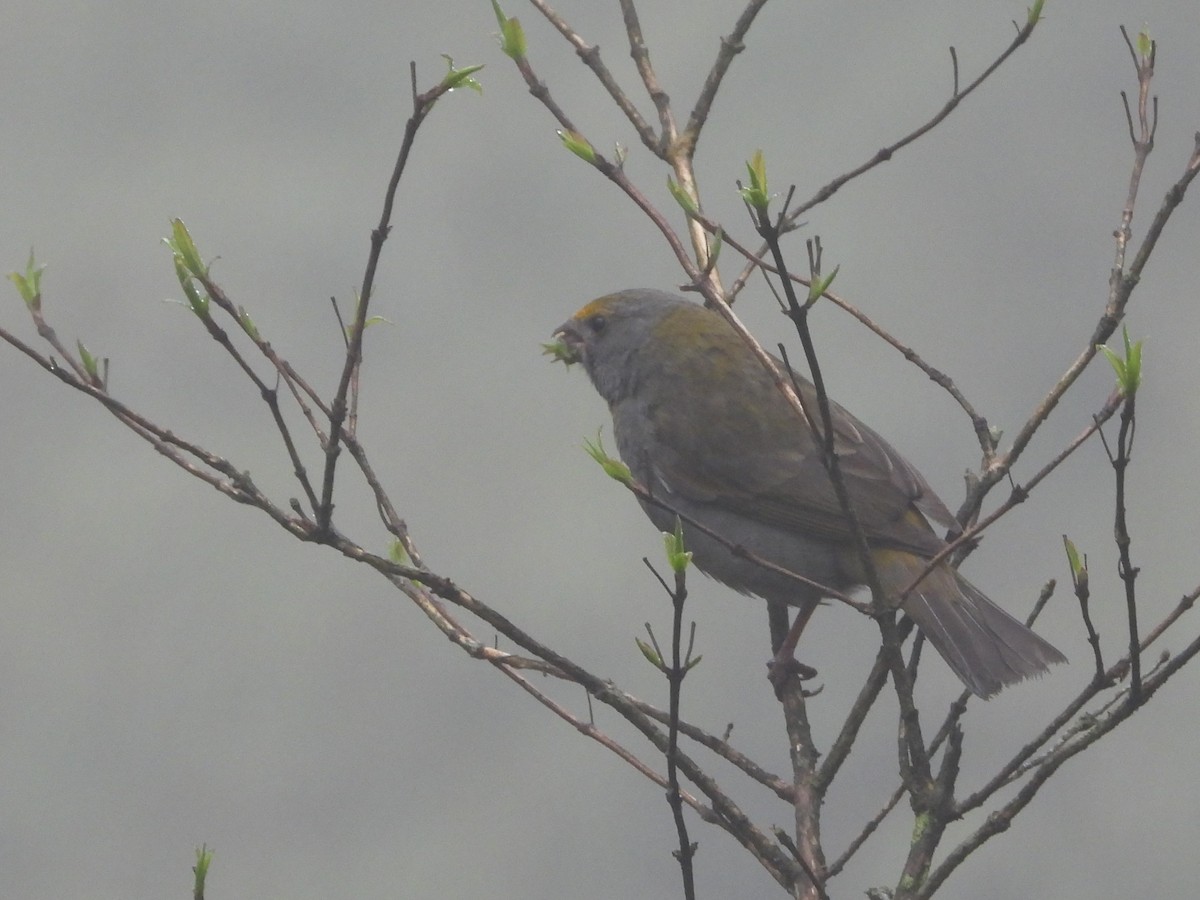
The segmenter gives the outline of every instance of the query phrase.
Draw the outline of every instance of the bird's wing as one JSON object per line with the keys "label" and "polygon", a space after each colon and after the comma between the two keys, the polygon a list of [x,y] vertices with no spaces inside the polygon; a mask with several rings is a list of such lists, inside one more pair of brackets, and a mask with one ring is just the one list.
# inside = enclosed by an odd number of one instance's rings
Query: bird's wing
{"label": "bird's wing", "polygon": [[[656,481],[668,492],[728,510],[757,521],[817,539],[841,542],[852,540],[852,532],[821,459],[812,431],[789,407],[773,384],[752,378],[743,394],[685,392],[691,399],[644,411],[653,430],[655,451],[650,462]],[[835,446],[850,502],[869,542],[929,555],[943,545],[926,520],[949,524],[954,518],[918,472],[880,436],[840,406],[831,404]],[[820,422],[815,389],[806,381],[798,380],[806,410]]]}

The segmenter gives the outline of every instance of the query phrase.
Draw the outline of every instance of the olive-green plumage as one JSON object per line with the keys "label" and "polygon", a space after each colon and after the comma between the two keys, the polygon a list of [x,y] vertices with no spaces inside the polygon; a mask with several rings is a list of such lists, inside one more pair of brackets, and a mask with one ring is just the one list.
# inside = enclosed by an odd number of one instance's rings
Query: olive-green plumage
{"label": "olive-green plumage", "polygon": [[[674,294],[633,288],[589,302],[555,332],[582,364],[611,410],[618,450],[635,478],[668,505],[767,560],[838,591],[852,590],[866,579],[850,531],[808,425],[787,402],[759,360],[720,315]],[[924,571],[927,561],[945,545],[930,523],[949,526],[954,519],[920,474],[878,435],[837,404],[832,404],[835,441],[844,480],[884,590],[897,596]],[[966,686],[983,698],[1065,659],[1059,651],[994,604],[955,571],[943,563],[922,579],[903,607]],[[811,610],[823,593],[743,558],[698,530],[686,536],[699,569],[741,592]],[[673,528],[674,515],[658,507],[643,503],[647,515],[662,531]],[[806,409],[816,410],[815,389],[798,378]]]}

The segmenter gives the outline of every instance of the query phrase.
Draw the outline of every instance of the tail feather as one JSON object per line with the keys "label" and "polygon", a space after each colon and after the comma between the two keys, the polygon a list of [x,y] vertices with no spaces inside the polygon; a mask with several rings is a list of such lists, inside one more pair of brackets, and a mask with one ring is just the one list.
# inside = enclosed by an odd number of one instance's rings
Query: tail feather
{"label": "tail feather", "polygon": [[[1052,645],[994,603],[957,572],[944,565],[927,574],[902,606],[938,652],[967,688],[980,697],[989,698],[1007,685],[1045,673],[1051,665],[1066,662],[1066,657]],[[884,559],[880,575],[885,584],[901,590],[923,571],[924,560],[909,554],[894,553]],[[903,585],[898,584],[899,579],[888,575],[902,575],[908,579]]]}

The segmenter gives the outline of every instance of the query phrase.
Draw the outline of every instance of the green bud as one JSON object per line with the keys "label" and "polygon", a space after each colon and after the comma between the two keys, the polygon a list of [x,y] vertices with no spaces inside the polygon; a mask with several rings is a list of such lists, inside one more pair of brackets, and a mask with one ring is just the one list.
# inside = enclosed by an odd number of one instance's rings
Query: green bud
{"label": "green bud", "polygon": [[604,448],[598,431],[597,439],[595,443],[585,439],[584,446],[587,453],[598,463],[609,477],[627,485],[633,480],[629,467],[619,460],[608,455]]}
{"label": "green bud", "polygon": [[526,39],[519,21],[517,18],[505,16],[497,0],[491,0],[500,30],[500,42],[502,51],[511,58],[518,61],[525,58],[527,50]]}
{"label": "green bud", "polygon": [[543,355],[547,355],[552,357],[552,362],[562,362],[568,368],[572,365],[580,362],[578,354],[567,344],[561,340],[541,344]]}
{"label": "green bud", "polygon": [[566,148],[589,164],[595,164],[596,156],[594,149],[584,136],[577,132],[565,130],[558,130],[557,133]]}
{"label": "green bud", "polygon": [[635,637],[635,642],[644,657],[657,669],[661,671],[665,671],[665,664],[658,653],[651,644],[639,638]]}
{"label": "green bud", "polygon": [[205,844],[202,847],[196,850],[196,864],[193,868],[195,879],[193,896],[197,897],[203,897],[206,877],[212,861],[213,851],[209,851]]}
{"label": "green bud", "polygon": [[34,253],[31,249],[27,262],[25,273],[13,272],[9,274],[9,278],[17,289],[28,309],[32,312],[40,311],[41,305],[40,277],[46,266],[36,267]]}
{"label": "green bud", "polygon": [[1142,351],[1143,341],[1131,342],[1127,329],[1124,325],[1122,331],[1125,358],[1120,357],[1106,345],[1097,345],[1097,349],[1108,359],[1116,375],[1118,388],[1122,396],[1127,397],[1133,396],[1140,385],[1142,370]]}
{"label": "green bud", "polygon": [[708,241],[708,266],[711,267],[716,264],[723,246],[723,229],[718,228]]}
{"label": "green bud", "polygon": [[1066,552],[1071,573],[1075,584],[1081,587],[1086,587],[1088,582],[1088,572],[1086,564],[1086,558],[1080,554],[1072,541],[1064,533],[1063,537],[1064,547]]}
{"label": "green bud", "polygon": [[813,303],[822,296],[828,289],[836,277],[841,266],[837,266],[826,278],[820,278],[812,282],[809,288],[808,298],[808,302]]}
{"label": "green bud", "polygon": [[207,318],[209,313],[209,299],[206,294],[202,295],[197,289],[193,278],[186,267],[186,263],[180,255],[176,254],[173,259],[178,279],[191,310],[201,319]]}
{"label": "green bud", "polygon": [[1148,32],[1148,28],[1144,25],[1138,35],[1136,44],[1138,53],[1145,61],[1150,58],[1153,48],[1153,42]]}
{"label": "green bud", "polygon": [[163,239],[175,256],[181,260],[184,266],[191,275],[198,277],[207,276],[209,270],[203,263],[199,253],[186,227],[180,218],[171,219],[172,229],[172,237]]}
{"label": "green bud", "polygon": [[693,197],[677,184],[669,174],[667,180],[667,187],[672,196],[681,208],[690,216],[696,215],[699,211],[696,203]]}
{"label": "green bud", "polygon": [[663,532],[664,543],[668,562],[672,570],[677,573],[685,571],[692,560],[693,553],[686,550],[683,537],[682,521],[676,516],[674,532]]}
{"label": "green bud", "polygon": [[257,342],[261,340],[259,332],[245,308],[238,306],[237,321],[247,335],[252,339]]}
{"label": "green bud", "polygon": [[410,567],[413,565],[412,560],[400,539],[394,539],[389,546],[388,557],[391,561],[399,565]]}
{"label": "green bud", "polygon": [[98,364],[95,356],[89,352],[83,343],[77,340],[77,346],[81,362],[86,372],[90,375],[93,380],[99,380]]}
{"label": "green bud", "polygon": [[770,199],[766,174],[765,159],[760,148],[746,164],[749,178],[749,186],[742,187],[740,193],[749,205],[760,212],[765,212],[769,205]]}
{"label": "green bud", "polygon": [[452,58],[446,54],[442,54],[443,58],[448,62],[449,70],[442,80],[442,84],[449,92],[465,86],[479,94],[483,93],[482,85],[472,76],[484,67],[482,64],[467,66],[456,70]]}

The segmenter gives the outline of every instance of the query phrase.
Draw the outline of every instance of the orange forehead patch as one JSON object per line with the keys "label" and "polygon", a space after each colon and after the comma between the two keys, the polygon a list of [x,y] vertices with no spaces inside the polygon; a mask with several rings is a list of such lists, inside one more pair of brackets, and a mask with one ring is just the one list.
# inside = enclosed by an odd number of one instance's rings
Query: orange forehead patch
{"label": "orange forehead patch", "polygon": [[610,296],[605,296],[591,301],[578,310],[572,318],[578,320],[585,319],[597,313],[602,312],[607,309],[610,304]]}

